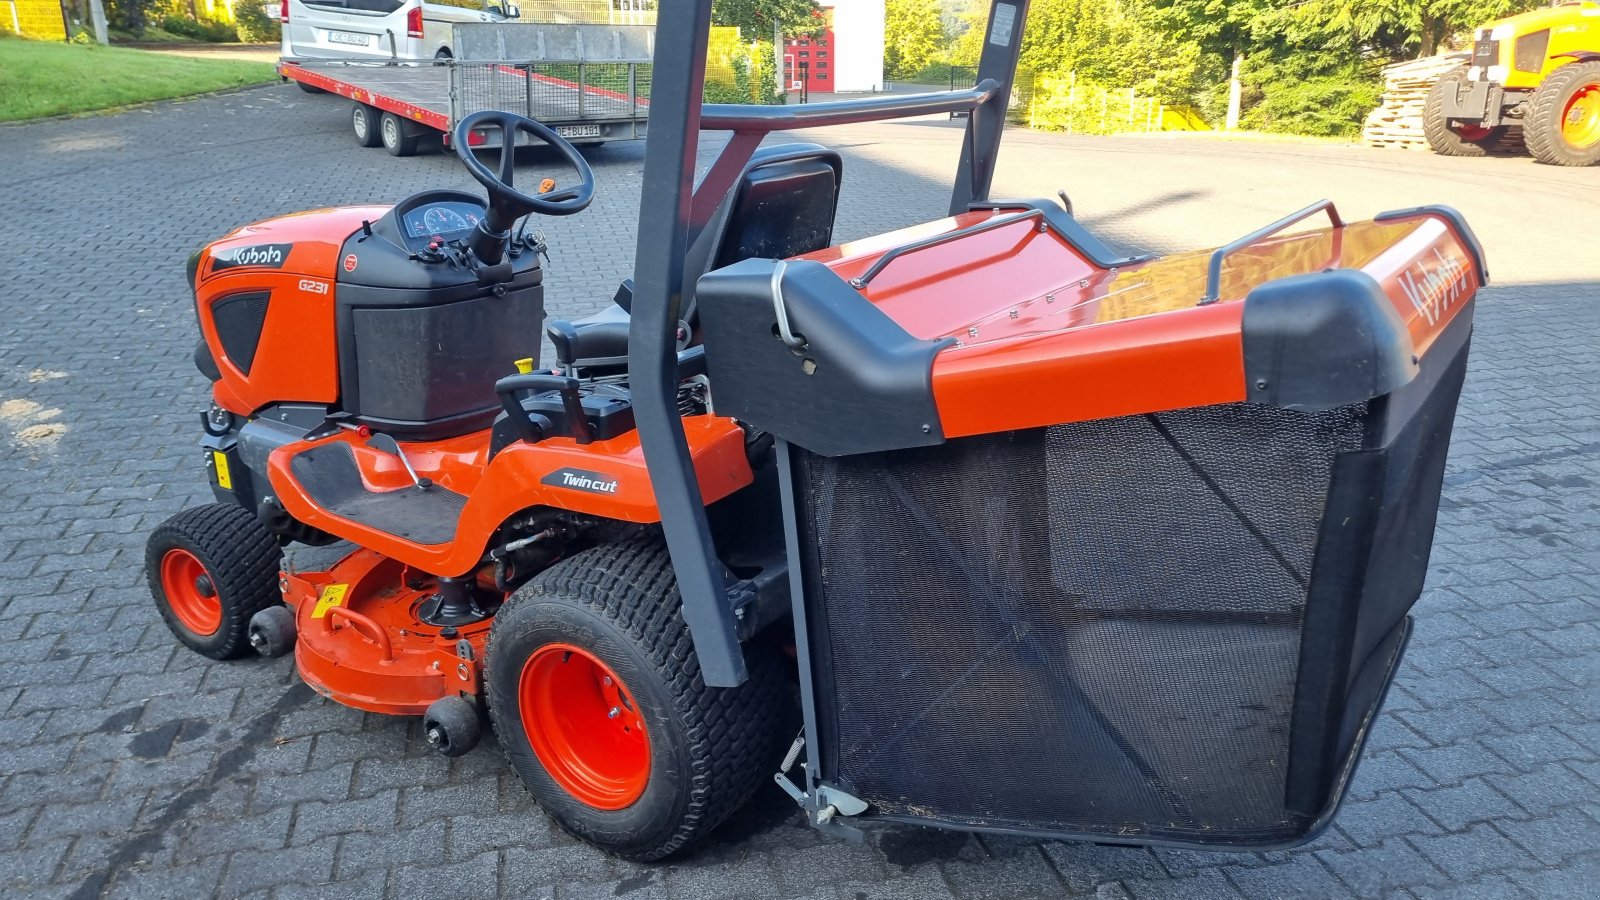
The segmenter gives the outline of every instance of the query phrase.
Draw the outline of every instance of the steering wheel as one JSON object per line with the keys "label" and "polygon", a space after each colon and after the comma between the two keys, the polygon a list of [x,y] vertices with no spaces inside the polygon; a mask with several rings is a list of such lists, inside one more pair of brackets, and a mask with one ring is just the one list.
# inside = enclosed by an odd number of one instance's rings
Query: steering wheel
{"label": "steering wheel", "polygon": [[[490,203],[484,223],[493,232],[504,233],[523,215],[535,212],[550,216],[572,215],[586,209],[592,201],[595,188],[594,174],[588,163],[572,144],[551,128],[535,120],[514,113],[495,110],[484,110],[466,116],[458,122],[451,136],[455,151],[471,175],[486,188]],[[580,174],[580,182],[576,185],[536,195],[524,193],[513,187],[516,135],[520,131],[535,136],[558,151]],[[469,138],[473,130],[486,125],[498,126],[502,134],[498,171],[492,171],[477,158],[469,144]]]}

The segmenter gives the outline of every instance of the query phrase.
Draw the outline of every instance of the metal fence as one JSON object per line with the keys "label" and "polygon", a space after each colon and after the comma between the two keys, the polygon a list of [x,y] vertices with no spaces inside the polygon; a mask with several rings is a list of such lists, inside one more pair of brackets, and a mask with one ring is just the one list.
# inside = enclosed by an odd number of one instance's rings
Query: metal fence
{"label": "metal fence", "polygon": [[1163,131],[1166,114],[1164,106],[1155,99],[1141,96],[1133,89],[1110,88],[1078,80],[1074,72],[1063,76],[1047,75],[1022,76],[1018,78],[1012,112],[1030,127],[1043,130],[1091,134]]}
{"label": "metal fence", "polygon": [[514,111],[539,120],[621,120],[642,121],[647,118],[651,65],[638,63],[564,62],[525,63],[457,61],[451,67],[451,120],[485,109]]}

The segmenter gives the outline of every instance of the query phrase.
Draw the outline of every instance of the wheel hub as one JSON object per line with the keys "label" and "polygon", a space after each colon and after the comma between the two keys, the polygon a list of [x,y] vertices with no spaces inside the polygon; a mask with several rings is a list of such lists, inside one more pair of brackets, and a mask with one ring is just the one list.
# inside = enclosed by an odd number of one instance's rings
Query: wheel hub
{"label": "wheel hub", "polygon": [[591,652],[571,644],[551,644],[540,648],[524,663],[519,686],[519,706],[526,735],[536,756],[554,781],[578,800],[597,809],[618,810],[633,804],[644,792],[650,775],[650,748],[645,720],[630,691],[611,668]]}
{"label": "wheel hub", "polygon": [[163,593],[174,616],[182,626],[196,635],[203,637],[216,633],[222,623],[222,606],[213,580],[199,559],[192,552],[175,547],[163,556],[160,563],[160,580]]}
{"label": "wheel hub", "polygon": [[1568,102],[1564,110],[1562,121],[1562,137],[1569,145],[1583,150],[1600,142],[1600,83],[1583,85]]}

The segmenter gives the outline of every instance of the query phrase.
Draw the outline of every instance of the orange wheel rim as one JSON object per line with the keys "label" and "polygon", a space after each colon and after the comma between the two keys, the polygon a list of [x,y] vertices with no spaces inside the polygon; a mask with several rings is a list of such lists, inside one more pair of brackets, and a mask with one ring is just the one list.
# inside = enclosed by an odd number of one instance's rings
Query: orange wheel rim
{"label": "orange wheel rim", "polygon": [[191,632],[202,637],[212,635],[220,628],[222,620],[222,608],[213,580],[199,559],[187,550],[171,549],[163,556],[160,565],[160,578],[163,592],[169,606],[180,623]]}
{"label": "orange wheel rim", "polygon": [[650,775],[650,747],[643,717],[634,697],[614,671],[591,652],[565,643],[542,646],[529,658],[522,669],[519,686],[519,706],[524,729],[531,748],[554,781],[579,801],[600,810],[618,810],[633,804],[644,792]]}
{"label": "orange wheel rim", "polygon": [[1600,83],[1591,83],[1583,86],[1570,98],[1563,110],[1562,125],[1562,136],[1569,145],[1580,148],[1586,148],[1600,142]]}

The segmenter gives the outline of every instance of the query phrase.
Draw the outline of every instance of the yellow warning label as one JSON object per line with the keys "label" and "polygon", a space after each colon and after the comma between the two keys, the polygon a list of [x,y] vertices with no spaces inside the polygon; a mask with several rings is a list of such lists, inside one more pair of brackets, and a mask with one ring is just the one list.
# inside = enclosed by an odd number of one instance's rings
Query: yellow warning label
{"label": "yellow warning label", "polygon": [[325,617],[329,608],[342,606],[347,594],[348,584],[331,584],[324,587],[321,592],[311,617],[319,619]]}
{"label": "yellow warning label", "polygon": [[231,475],[226,454],[222,452],[213,451],[213,456],[217,483],[221,488],[231,490]]}

